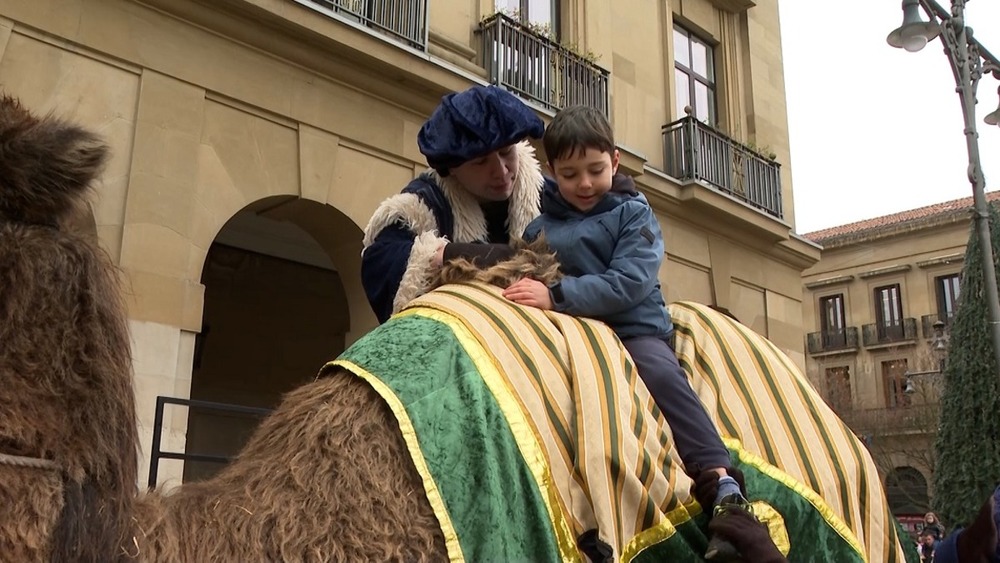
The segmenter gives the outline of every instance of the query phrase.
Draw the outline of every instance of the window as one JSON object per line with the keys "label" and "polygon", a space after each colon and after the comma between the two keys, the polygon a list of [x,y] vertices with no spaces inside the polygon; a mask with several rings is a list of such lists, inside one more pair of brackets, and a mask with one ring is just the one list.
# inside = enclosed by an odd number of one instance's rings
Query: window
{"label": "window", "polygon": [[886,408],[895,408],[910,406],[910,396],[905,392],[907,375],[907,359],[897,359],[895,360],[883,361],[881,365],[885,396]]}
{"label": "window", "polygon": [[716,90],[714,66],[714,56],[712,47],[683,28],[675,26],[673,34],[676,92],[676,114],[678,118],[686,117],[685,107],[690,106],[694,117],[712,126],[716,124]]}
{"label": "window", "polygon": [[842,413],[851,407],[852,403],[850,376],[849,366],[839,366],[826,368],[825,373],[827,389],[827,401],[830,407],[837,413]]}
{"label": "window", "polygon": [[877,332],[879,341],[894,340],[903,340],[903,316],[901,295],[899,283],[876,288],[874,292]]}
{"label": "window", "polygon": [[951,275],[942,276],[935,278],[935,282],[938,308],[938,319],[949,325],[954,317],[957,310],[958,301],[960,294],[960,274],[949,274]]}
{"label": "window", "polygon": [[824,349],[831,349],[846,346],[846,325],[843,293],[820,298],[820,316],[822,341]]}
{"label": "window", "polygon": [[511,16],[525,24],[548,31],[553,38],[558,40],[558,0],[495,0],[494,4],[496,12],[502,12]]}

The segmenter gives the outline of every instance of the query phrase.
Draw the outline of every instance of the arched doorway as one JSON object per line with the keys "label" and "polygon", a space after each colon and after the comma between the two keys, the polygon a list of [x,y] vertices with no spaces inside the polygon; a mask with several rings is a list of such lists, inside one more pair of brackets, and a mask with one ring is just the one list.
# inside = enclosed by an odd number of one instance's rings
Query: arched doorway
{"label": "arched doorway", "polygon": [[[343,352],[351,326],[350,308],[338,264],[339,246],[360,246],[361,232],[349,219],[332,207],[294,197],[278,196],[256,201],[229,219],[208,250],[200,280],[205,290],[202,330],[195,342],[190,399],[271,409],[277,405],[282,395],[313,378],[322,364]],[[193,406],[188,412],[186,453],[232,456],[239,451],[259,422],[259,416]],[[207,478],[223,467],[220,463],[187,460],[184,467],[184,481]]]}
{"label": "arched doorway", "polygon": [[907,466],[895,467],[886,477],[886,493],[889,506],[892,513],[898,515],[921,515],[930,510],[930,506],[927,481],[923,474],[915,468]]}

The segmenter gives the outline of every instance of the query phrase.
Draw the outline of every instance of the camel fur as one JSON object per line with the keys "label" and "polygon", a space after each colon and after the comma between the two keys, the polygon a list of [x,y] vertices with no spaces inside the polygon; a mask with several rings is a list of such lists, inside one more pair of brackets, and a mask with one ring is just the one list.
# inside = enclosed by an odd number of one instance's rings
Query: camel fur
{"label": "camel fur", "polygon": [[[117,270],[92,239],[60,227],[80,204],[107,157],[107,149],[94,134],[51,117],[36,118],[7,96],[0,101],[0,361],[0,453],[54,461],[57,471],[0,464],[0,559],[15,561],[329,561],[334,560],[437,561],[447,559],[444,539],[390,410],[366,382],[336,369],[287,396],[275,413],[261,425],[237,460],[209,481],[185,485],[167,495],[157,491],[136,496],[137,438],[128,336]],[[456,265],[448,279],[455,280],[472,273]]]}
{"label": "camel fur", "polygon": [[515,252],[511,258],[484,269],[465,259],[451,260],[443,266],[433,283],[431,289],[452,283],[480,282],[504,288],[525,277],[534,278],[548,285],[559,281],[563,276],[556,256],[546,242],[543,234],[533,241],[529,242],[518,239],[510,243]]}
{"label": "camel fur", "polygon": [[107,157],[107,148],[93,133],[53,118],[37,119],[9,96],[0,99],[0,454],[54,461],[59,470],[0,465],[0,557],[16,561],[112,561],[119,556],[124,538],[130,536],[128,520],[135,491],[137,459],[137,434],[125,311],[115,269],[106,253],[80,235],[58,227],[76,209]]}

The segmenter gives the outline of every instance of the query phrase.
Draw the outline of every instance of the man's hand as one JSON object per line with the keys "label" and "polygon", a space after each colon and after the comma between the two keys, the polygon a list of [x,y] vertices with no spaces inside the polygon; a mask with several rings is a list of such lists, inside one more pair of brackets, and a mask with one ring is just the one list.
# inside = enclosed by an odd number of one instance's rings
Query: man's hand
{"label": "man's hand", "polygon": [[431,268],[441,268],[443,265],[444,254],[445,248],[448,243],[442,242],[432,258],[431,263]]}
{"label": "man's hand", "polygon": [[506,288],[503,292],[503,296],[508,299],[518,304],[531,306],[545,310],[551,310],[553,307],[549,290],[547,286],[541,282],[530,278],[523,278]]}
{"label": "man's hand", "polygon": [[731,542],[740,553],[744,561],[758,563],[789,563],[774,544],[770,536],[766,525],[756,520],[751,514],[739,507],[732,507],[722,514],[713,517],[708,526],[710,531]]}

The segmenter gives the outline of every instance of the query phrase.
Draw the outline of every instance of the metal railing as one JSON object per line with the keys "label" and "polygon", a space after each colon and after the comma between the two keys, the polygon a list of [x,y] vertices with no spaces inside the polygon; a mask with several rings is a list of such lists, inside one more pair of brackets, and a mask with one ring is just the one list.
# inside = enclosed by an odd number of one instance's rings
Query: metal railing
{"label": "metal railing", "polygon": [[228,463],[232,458],[227,456],[193,453],[184,453],[164,451],[161,448],[163,425],[164,407],[168,404],[186,406],[191,409],[202,409],[212,411],[254,415],[258,418],[263,418],[271,413],[270,409],[261,408],[198,400],[182,399],[157,395],[155,409],[148,481],[148,486],[152,488],[156,486],[159,462],[162,459],[219,463]]}
{"label": "metal railing", "polygon": [[700,180],[734,197],[779,219],[783,217],[780,165],[776,161],[764,157],[749,147],[732,139],[693,117],[689,116],[663,126],[665,158],[665,173],[680,180]]}
{"label": "metal railing", "polygon": [[839,413],[840,418],[857,434],[874,436],[907,433],[933,433],[937,431],[941,407],[939,403],[932,403],[893,408],[855,409],[846,409]]}
{"label": "metal railing", "polygon": [[917,339],[916,319],[912,318],[906,318],[900,323],[885,325],[875,323],[863,325],[863,343],[865,347],[898,342],[912,341]]}
{"label": "metal railing", "polygon": [[923,315],[921,318],[922,331],[923,337],[929,340],[935,338],[933,324],[940,319],[944,322],[946,330],[950,326],[954,319],[954,315],[942,318],[935,314],[928,315]]}
{"label": "metal railing", "polygon": [[609,72],[547,37],[536,33],[526,26],[502,13],[497,13],[482,21],[479,30],[482,40],[482,63],[492,83],[506,88],[526,99],[553,111],[572,105],[586,105],[594,107],[609,115]]}
{"label": "metal railing", "polygon": [[322,12],[349,20],[378,31],[419,50],[426,50],[428,29],[427,24],[428,0],[296,0],[303,4],[320,8]]}
{"label": "metal railing", "polygon": [[809,354],[817,354],[831,351],[856,349],[859,347],[858,338],[858,331],[856,327],[846,327],[845,329],[828,331],[815,332],[807,334],[807,346]]}

